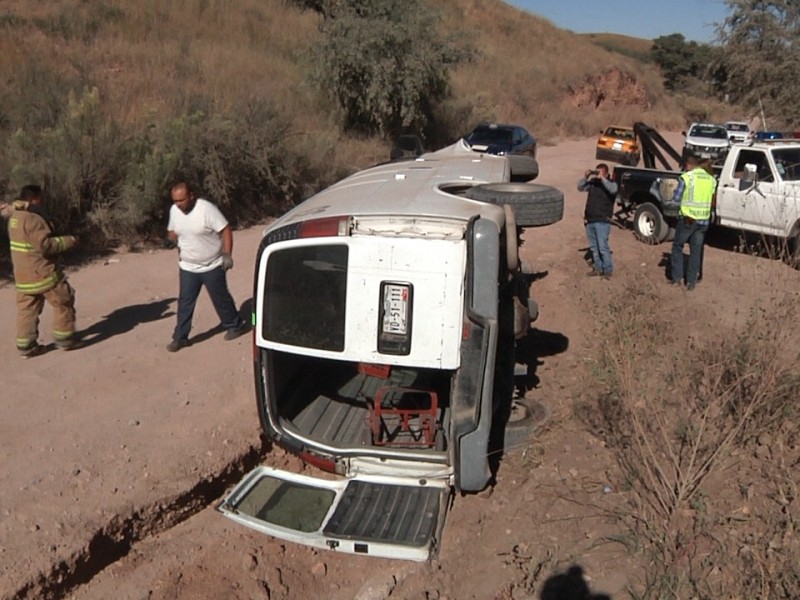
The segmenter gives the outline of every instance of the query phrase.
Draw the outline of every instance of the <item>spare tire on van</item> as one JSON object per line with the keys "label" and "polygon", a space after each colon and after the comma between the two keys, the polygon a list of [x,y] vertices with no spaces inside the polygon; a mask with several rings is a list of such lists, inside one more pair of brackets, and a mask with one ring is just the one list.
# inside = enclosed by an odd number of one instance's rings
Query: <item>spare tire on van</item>
{"label": "spare tire on van", "polygon": [[510,182],[512,183],[492,183],[475,186],[466,191],[465,196],[471,199],[497,205],[509,205],[513,207],[517,226],[524,227],[531,227],[548,225],[558,222],[563,218],[564,206],[564,197],[561,191],[553,187],[539,184]]}

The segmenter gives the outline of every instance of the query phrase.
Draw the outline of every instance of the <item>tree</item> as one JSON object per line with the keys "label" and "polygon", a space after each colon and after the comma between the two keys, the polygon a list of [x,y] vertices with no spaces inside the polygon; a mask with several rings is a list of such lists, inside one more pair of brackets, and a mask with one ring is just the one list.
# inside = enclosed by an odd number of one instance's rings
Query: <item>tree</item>
{"label": "tree", "polygon": [[719,61],[714,66],[728,74],[722,91],[728,94],[731,101],[738,103],[754,111],[764,110],[765,116],[785,127],[793,128],[800,126],[800,105],[797,101],[798,82],[800,82],[800,4],[795,0],[725,0],[731,12],[719,29],[719,36],[723,49]]}
{"label": "tree", "polygon": [[685,89],[694,83],[705,78],[709,54],[711,50],[709,46],[695,42],[687,42],[682,34],[676,33],[666,36],[662,36],[654,40],[651,55],[653,59],[659,66],[665,79],[665,87],[673,91]]}
{"label": "tree", "polygon": [[436,15],[419,0],[323,0],[320,12],[324,17],[321,26],[325,38],[315,50],[314,77],[322,90],[333,102],[339,111],[344,129],[388,136],[409,128],[422,131],[429,122],[435,106],[447,96],[449,69],[470,54],[438,32]]}

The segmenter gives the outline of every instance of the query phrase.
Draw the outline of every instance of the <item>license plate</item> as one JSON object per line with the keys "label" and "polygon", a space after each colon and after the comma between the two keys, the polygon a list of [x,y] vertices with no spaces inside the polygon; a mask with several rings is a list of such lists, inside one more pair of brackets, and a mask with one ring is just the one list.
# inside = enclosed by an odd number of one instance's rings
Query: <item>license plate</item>
{"label": "license plate", "polygon": [[623,143],[621,142],[614,142],[612,146],[613,149],[616,150],[621,150],[623,146]]}
{"label": "license plate", "polygon": [[409,289],[407,285],[395,284],[386,284],[384,292],[384,313],[382,327],[384,333],[399,335],[406,335],[408,328],[408,319]]}

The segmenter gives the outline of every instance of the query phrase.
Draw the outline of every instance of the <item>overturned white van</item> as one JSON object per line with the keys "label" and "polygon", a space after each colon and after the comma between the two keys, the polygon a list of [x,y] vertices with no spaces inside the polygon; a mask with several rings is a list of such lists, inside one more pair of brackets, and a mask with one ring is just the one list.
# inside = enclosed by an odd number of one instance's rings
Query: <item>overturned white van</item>
{"label": "overturned white van", "polygon": [[266,438],[336,476],[319,478],[261,467],[248,474],[220,504],[220,510],[232,519],[276,537],[332,550],[423,561],[436,552],[448,502],[454,492],[481,491],[490,482],[489,445],[494,416],[509,403],[513,376],[515,340],[526,333],[537,310],[528,293],[531,279],[519,268],[517,228],[555,223],[563,216],[563,195],[552,187],[510,182],[508,157],[476,154],[458,144],[413,160],[380,165],[352,175],[297,206],[266,229],[256,260],[254,302],[255,375],[258,410]]}

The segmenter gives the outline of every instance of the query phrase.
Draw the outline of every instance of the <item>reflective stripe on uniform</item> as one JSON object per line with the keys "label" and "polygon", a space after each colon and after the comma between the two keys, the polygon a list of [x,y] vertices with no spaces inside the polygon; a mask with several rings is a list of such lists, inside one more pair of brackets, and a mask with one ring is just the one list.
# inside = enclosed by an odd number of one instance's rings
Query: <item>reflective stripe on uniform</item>
{"label": "reflective stripe on uniform", "polygon": [[36,338],[16,338],[16,345],[19,350],[26,350],[36,342]]}
{"label": "reflective stripe on uniform", "polygon": [[65,340],[71,337],[75,333],[72,331],[63,331],[53,330],[52,332],[55,339],[60,340]]}
{"label": "reflective stripe on uniform", "polygon": [[56,285],[63,278],[63,273],[59,272],[56,272],[44,279],[37,282],[27,283],[16,282],[15,288],[21,293],[26,294],[38,294],[47,291]]}
{"label": "reflective stripe on uniform", "polygon": [[31,244],[26,242],[10,241],[10,247],[11,251],[17,252],[28,253],[33,251],[35,247]]}

